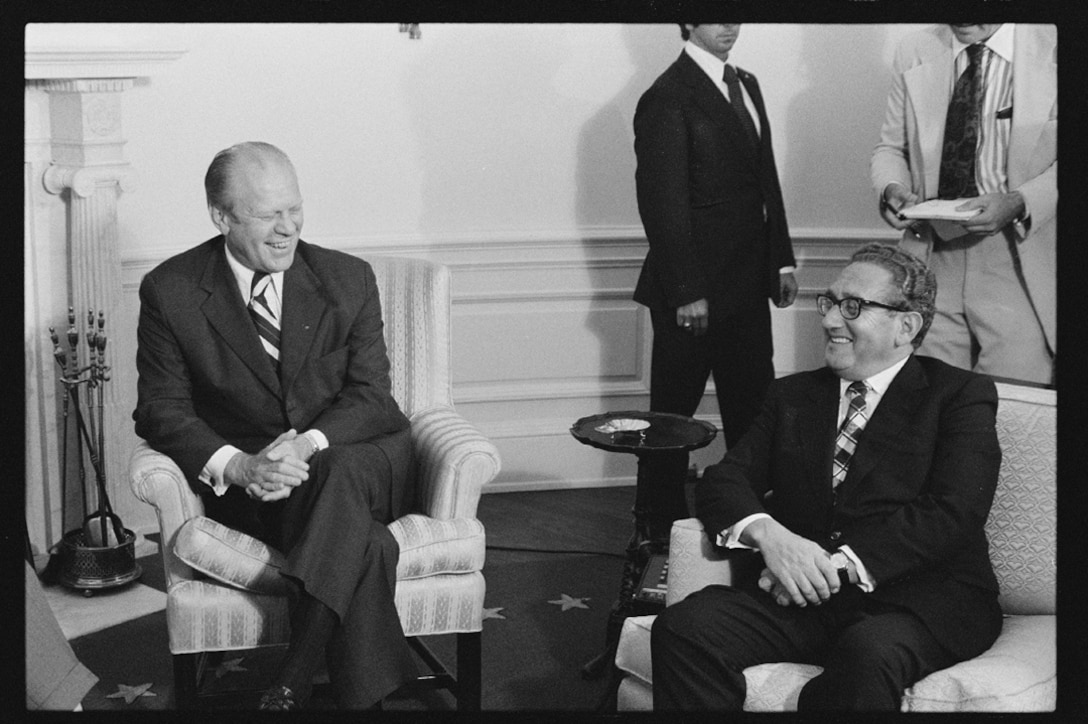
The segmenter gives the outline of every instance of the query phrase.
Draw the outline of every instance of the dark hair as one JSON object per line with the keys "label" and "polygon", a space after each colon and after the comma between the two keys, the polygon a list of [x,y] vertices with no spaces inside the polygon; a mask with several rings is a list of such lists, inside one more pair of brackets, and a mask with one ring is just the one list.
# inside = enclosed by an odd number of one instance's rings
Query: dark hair
{"label": "dark hair", "polygon": [[922,316],[922,325],[912,341],[913,346],[917,348],[922,342],[933,320],[937,290],[937,282],[934,274],[921,259],[897,246],[877,243],[871,243],[857,250],[851,257],[850,263],[869,263],[887,270],[892,274],[894,284],[902,298],[899,302],[906,306],[908,311],[917,312]]}
{"label": "dark hair", "polygon": [[232,212],[232,204],[226,193],[231,174],[239,161],[245,158],[252,160],[261,161],[263,157],[272,156],[281,160],[293,169],[293,165],[287,155],[274,145],[264,142],[242,142],[217,153],[209,166],[204,180],[207,202],[209,206],[228,212]]}

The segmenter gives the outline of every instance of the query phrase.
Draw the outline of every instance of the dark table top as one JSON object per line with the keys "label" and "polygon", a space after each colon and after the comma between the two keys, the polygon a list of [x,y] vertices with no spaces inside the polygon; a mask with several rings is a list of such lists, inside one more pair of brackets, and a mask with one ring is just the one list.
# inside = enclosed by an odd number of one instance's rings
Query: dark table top
{"label": "dark table top", "polygon": [[[571,434],[581,443],[609,451],[641,454],[662,451],[688,451],[701,448],[709,444],[717,434],[717,428],[709,423],[682,415],[644,411],[619,411],[599,414],[581,418],[570,429]],[[647,421],[650,425],[642,431],[618,432],[603,432],[596,429],[614,420],[625,420]]]}

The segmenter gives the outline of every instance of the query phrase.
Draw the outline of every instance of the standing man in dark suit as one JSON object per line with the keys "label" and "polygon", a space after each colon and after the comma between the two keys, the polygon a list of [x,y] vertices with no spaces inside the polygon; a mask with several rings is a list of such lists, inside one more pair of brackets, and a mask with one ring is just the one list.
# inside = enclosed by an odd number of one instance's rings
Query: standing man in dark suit
{"label": "standing man in dark suit", "polygon": [[861,248],[816,305],[823,316],[826,367],[775,381],[748,435],[717,465],[709,467],[696,491],[697,514],[711,539],[721,547],[758,549],[766,566],[757,581],[710,586],[663,611],[652,629],[654,705],[657,709],[741,709],[746,693],[744,668],[760,663],[790,661],[819,663],[825,671],[802,687],[798,710],[898,710],[905,689],[930,673],[983,653],[1001,632],[1001,616],[984,527],[996,487],[1001,456],[995,428],[997,392],[991,379],[914,353],[934,319],[936,279],[920,260],[897,247],[876,244]]}
{"label": "standing man in dark suit", "polygon": [[413,497],[405,482],[410,459],[409,423],[392,397],[375,274],[364,260],[302,242],[302,201],[293,164],[281,150],[265,143],[243,143],[220,152],[210,164],[205,181],[209,212],[220,235],[162,263],[143,278],[138,334],[138,403],[134,415],[137,434],[176,461],[205,503],[206,515],[265,540],[285,553],[288,562],[280,572],[295,586],[289,648],[276,684],[261,697],[262,710],[300,709],[308,696],[315,669],[324,651],[339,707],[367,708],[417,675],[392,598],[399,549],[386,524],[405,512]]}
{"label": "standing man in dark suit", "polygon": [[[693,415],[702,399],[709,373],[713,372],[726,445],[735,446],[757,413],[767,386],[774,377],[771,323],[767,297],[783,308],[792,304],[796,295],[795,264],[771,142],[770,128],[759,86],[752,74],[725,63],[741,29],[738,24],[681,25],[685,46],[679,57],[640,98],[634,119],[638,207],[650,247],[633,298],[650,309],[653,331],[650,408],[654,411]],[[682,483],[686,473],[686,453],[650,455],[639,460],[639,489],[654,497],[635,504],[650,514],[663,535],[673,519],[687,515]]]}

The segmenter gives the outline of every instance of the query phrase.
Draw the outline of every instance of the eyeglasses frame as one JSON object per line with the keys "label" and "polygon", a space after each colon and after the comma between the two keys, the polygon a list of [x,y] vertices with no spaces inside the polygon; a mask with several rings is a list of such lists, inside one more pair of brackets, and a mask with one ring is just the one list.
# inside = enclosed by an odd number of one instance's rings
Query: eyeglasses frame
{"label": "eyeglasses frame", "polygon": [[[833,307],[838,307],[840,313],[844,319],[851,321],[858,318],[865,307],[877,307],[897,312],[911,311],[901,305],[895,306],[876,301],[858,297],[848,297],[838,300],[828,294],[816,294],[816,307],[820,316],[825,316],[831,310],[830,306],[826,312],[820,312],[820,299],[828,299],[831,303]],[[847,316],[841,305],[849,300],[854,300],[859,303],[858,314],[853,316]]]}

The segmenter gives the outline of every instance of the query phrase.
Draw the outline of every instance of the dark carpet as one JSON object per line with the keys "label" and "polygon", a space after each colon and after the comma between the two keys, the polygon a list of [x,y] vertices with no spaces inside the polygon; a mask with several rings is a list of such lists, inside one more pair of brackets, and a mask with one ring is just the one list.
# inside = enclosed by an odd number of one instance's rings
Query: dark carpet
{"label": "dark carpet", "polygon": [[[488,549],[484,573],[487,583],[483,640],[482,706],[485,711],[595,711],[607,694],[609,676],[586,680],[581,667],[604,650],[607,616],[619,589],[623,566],[622,553],[630,533],[634,487],[483,495],[478,514],[487,529]],[[167,648],[165,612],[154,613],[71,641],[76,656],[101,679],[83,701],[84,710],[168,710],[174,708],[172,659]],[[273,673],[283,650],[268,649],[227,653],[209,680],[204,691],[241,691],[215,708],[251,710]],[[456,702],[448,692],[404,690],[384,702],[386,711],[454,710]],[[143,585],[166,590],[158,554],[141,559]],[[453,670],[454,636],[425,638],[432,651]],[[316,710],[331,708],[331,703],[318,694],[309,705]]]}

